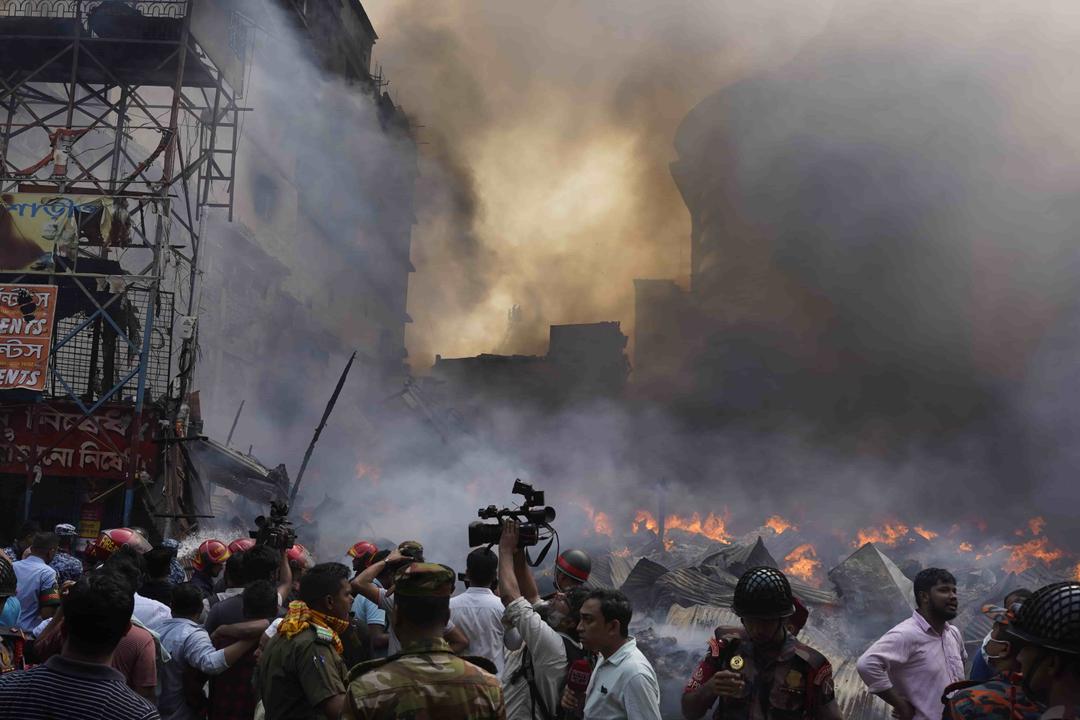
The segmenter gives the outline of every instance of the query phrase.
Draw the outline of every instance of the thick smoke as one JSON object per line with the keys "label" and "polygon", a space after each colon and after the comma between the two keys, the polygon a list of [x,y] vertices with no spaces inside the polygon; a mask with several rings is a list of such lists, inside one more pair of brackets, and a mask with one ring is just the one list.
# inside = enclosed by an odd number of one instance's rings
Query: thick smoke
{"label": "thick smoke", "polygon": [[[800,290],[777,305],[809,296],[823,303],[825,320],[807,331],[838,358],[821,373],[854,381],[852,422],[838,441],[831,425],[796,407],[786,422],[761,427],[743,417],[692,419],[649,404],[586,404],[552,415],[493,403],[487,429],[443,441],[426,423],[349,386],[310,469],[303,502],[310,507],[329,494],[335,507],[321,519],[323,549],[345,548],[360,535],[421,538],[434,559],[461,565],[466,525],[478,506],[505,502],[514,476],[547,488],[566,543],[606,543],[588,532],[586,504],[609,513],[618,531],[628,528],[637,508],[655,509],[657,481],[667,480],[669,512],[729,511],[732,533],[748,532],[779,512],[821,541],[820,556],[827,565],[849,553],[851,533],[890,514],[983,544],[1007,542],[1029,514],[1045,514],[1057,544],[1076,540],[1066,514],[1076,498],[1067,479],[1076,414],[1065,394],[1077,342],[1063,281],[1069,276],[1078,117],[1069,85],[1077,29],[1066,4],[952,3],[754,3],[700,4],[625,2],[533,4],[517,2],[365,3],[383,38],[378,46],[397,100],[417,114],[423,146],[413,259],[418,269],[410,289],[410,360],[420,370],[433,354],[470,355],[493,349],[503,334],[507,307],[521,303],[531,324],[519,351],[542,351],[547,324],[617,319],[630,331],[634,277],[684,277],[689,265],[690,220],[667,164],[690,159],[745,197],[714,196],[718,211],[731,209],[767,248],[761,276],[784,275]],[[266,461],[295,467],[333,380],[327,377],[241,428],[241,443],[253,436]],[[891,418],[865,403],[859,382],[889,376],[916,381],[916,411]],[[307,117],[301,124],[321,128],[370,123],[332,101],[336,119]],[[296,67],[280,73],[283,102],[294,102]],[[782,317],[764,318],[781,338],[803,327]],[[326,268],[300,250],[296,266],[316,278]],[[716,316],[754,312],[724,305],[720,287]],[[210,428],[224,434],[232,415],[219,412]],[[303,83],[326,91],[328,81],[312,76]],[[722,372],[706,365],[696,383]],[[733,152],[709,154],[726,141]]]}

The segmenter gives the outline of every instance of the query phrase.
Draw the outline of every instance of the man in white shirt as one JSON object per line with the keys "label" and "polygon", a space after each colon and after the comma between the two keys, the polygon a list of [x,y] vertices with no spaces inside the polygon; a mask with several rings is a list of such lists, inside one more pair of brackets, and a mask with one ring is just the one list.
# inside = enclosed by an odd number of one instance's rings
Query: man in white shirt
{"label": "man in white shirt", "polygon": [[544,720],[555,717],[572,656],[581,657],[584,653],[577,638],[578,611],[588,592],[578,587],[566,594],[556,593],[549,602],[539,604],[539,592],[534,579],[526,564],[524,553],[518,545],[519,532],[516,520],[505,520],[500,538],[498,575],[501,599],[506,606],[504,622],[520,635],[523,645],[508,655],[502,677],[507,720]]}
{"label": "man in white shirt", "polygon": [[464,593],[450,599],[451,622],[469,638],[468,654],[490,660],[496,668],[496,675],[501,677],[505,665],[504,630],[502,619],[504,610],[502,602],[490,588],[497,578],[498,558],[489,548],[478,548],[467,556],[465,580],[468,586]]}
{"label": "man in white shirt", "polygon": [[[584,699],[584,717],[588,720],[661,720],[659,705],[660,697],[658,682],[654,670],[628,633],[628,626],[632,616],[632,608],[627,597],[617,590],[597,590],[591,592],[581,608],[578,631],[585,649],[598,651],[602,658],[593,670]],[[563,708],[576,713],[581,710],[581,699],[567,687],[563,697]]]}

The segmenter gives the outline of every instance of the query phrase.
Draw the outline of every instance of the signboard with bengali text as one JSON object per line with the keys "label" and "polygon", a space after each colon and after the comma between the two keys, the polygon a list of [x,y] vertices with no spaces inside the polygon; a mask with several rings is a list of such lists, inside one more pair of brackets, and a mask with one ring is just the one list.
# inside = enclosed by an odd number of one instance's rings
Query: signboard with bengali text
{"label": "signboard with bengali text", "polygon": [[[42,455],[38,463],[45,476],[93,477],[119,480],[127,477],[131,454],[129,450],[134,407],[105,405],[94,413],[94,421],[82,418],[82,413],[74,403],[62,402],[0,407],[0,473],[26,474],[28,462]],[[135,436],[138,444],[138,469],[154,476],[157,464],[158,444],[152,440],[156,419],[152,413],[144,412],[141,425]]]}
{"label": "signboard with bengali text", "polygon": [[57,287],[46,285],[0,285],[0,390],[24,389],[41,392],[45,389],[57,301]]}

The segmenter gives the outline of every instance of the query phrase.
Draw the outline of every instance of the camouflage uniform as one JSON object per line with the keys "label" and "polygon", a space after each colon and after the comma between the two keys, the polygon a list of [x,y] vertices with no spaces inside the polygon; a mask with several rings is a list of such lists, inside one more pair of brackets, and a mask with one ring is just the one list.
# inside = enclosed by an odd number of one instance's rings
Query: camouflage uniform
{"label": "camouflage uniform", "polygon": [[[344,717],[355,720],[506,720],[500,681],[495,676],[452,654],[448,644],[440,637],[407,644],[398,655],[357,665],[350,674]],[[398,572],[395,581],[395,592],[400,597],[450,597],[454,586],[454,571],[445,566],[428,563],[412,563]]]}
{"label": "camouflage uniform", "polygon": [[1027,697],[1021,685],[1020,675],[1012,675],[999,675],[990,681],[960,690],[952,694],[946,702],[944,716],[945,720],[1037,720],[1046,709],[1045,705]]}
{"label": "camouflage uniform", "polygon": [[757,665],[763,660],[755,656],[753,645],[741,627],[718,627],[710,644],[710,653],[701,662],[684,689],[684,694],[695,690],[709,680],[719,669],[715,660],[733,639],[739,639],[738,655],[743,662],[740,671],[746,683],[743,696],[739,698],[719,698],[714,716],[718,720],[786,720],[798,718],[813,720],[823,717],[822,709],[835,701],[835,695],[831,664],[822,654],[797,640],[789,633],[775,658],[769,657],[762,666]]}
{"label": "camouflage uniform", "polygon": [[279,635],[271,640],[260,657],[255,684],[264,706],[266,720],[311,720],[324,718],[317,708],[322,702],[345,692],[347,670],[341,657],[334,647],[333,633],[313,625],[289,639]]}
{"label": "camouflage uniform", "polygon": [[49,565],[56,571],[58,578],[58,582],[61,584],[66,581],[75,581],[79,579],[83,572],[83,567],[82,562],[70,554],[62,551],[58,551]]}

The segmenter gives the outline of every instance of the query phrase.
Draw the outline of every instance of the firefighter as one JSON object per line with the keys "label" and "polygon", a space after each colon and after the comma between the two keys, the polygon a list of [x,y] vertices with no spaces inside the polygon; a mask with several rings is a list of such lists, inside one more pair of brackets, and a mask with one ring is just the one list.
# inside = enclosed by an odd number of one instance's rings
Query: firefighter
{"label": "firefighter", "polygon": [[739,580],[734,593],[733,611],[742,620],[742,627],[718,627],[709,643],[709,651],[684,688],[682,706],[683,715],[690,720],[701,718],[715,703],[717,720],[840,720],[841,716],[835,697],[831,664],[822,654],[795,639],[788,629],[789,620],[795,612],[794,600],[787,577],[774,567],[755,567],[745,572]]}
{"label": "firefighter", "polygon": [[129,546],[141,556],[151,549],[150,543],[138,532],[130,528],[115,528],[105,530],[100,533],[97,539],[89,544],[85,553],[89,565],[96,565],[102,563],[121,547]]}
{"label": "firefighter", "polygon": [[1068,720],[1077,717],[1080,704],[1080,582],[1071,581],[1051,584],[1040,589],[1024,602],[1013,621],[1007,626],[1006,635],[1010,642],[1018,648],[1018,658],[1022,671],[1022,686],[1027,696],[1046,704],[1048,708],[1042,717],[1046,719]]}
{"label": "firefighter", "polygon": [[207,600],[215,591],[215,579],[220,576],[231,553],[225,543],[217,539],[209,539],[200,544],[192,559],[192,565],[194,569],[190,582],[196,585]]}
{"label": "firefighter", "polygon": [[571,549],[561,553],[556,560],[555,575],[555,585],[557,591],[564,592],[582,585],[588,581],[591,571],[591,558],[585,551],[577,549]]}

